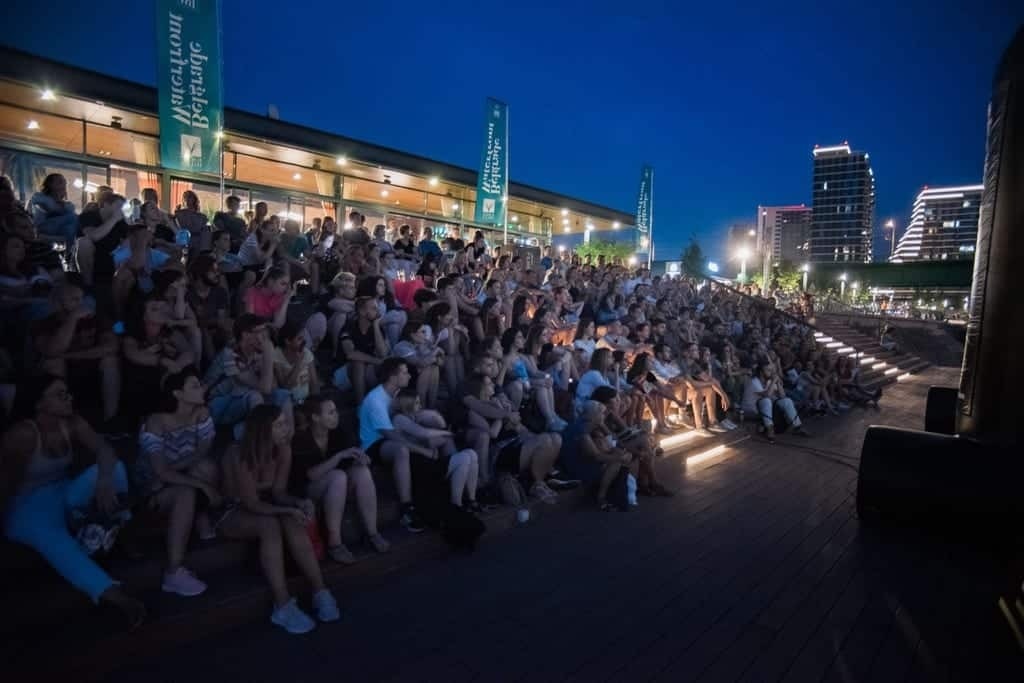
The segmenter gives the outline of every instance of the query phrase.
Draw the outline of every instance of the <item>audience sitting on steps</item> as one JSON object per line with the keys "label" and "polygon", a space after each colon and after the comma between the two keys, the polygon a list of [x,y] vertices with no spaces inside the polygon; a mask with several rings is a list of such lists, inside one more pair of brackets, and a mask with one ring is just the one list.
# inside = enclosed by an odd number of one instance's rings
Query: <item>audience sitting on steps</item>
{"label": "audience sitting on steps", "polygon": [[[350,499],[369,548],[388,553],[395,534],[450,527],[455,514],[474,516],[497,504],[516,502],[518,485],[534,500],[554,505],[561,489],[581,483],[599,510],[628,510],[622,486],[646,496],[672,496],[656,472],[660,438],[686,430],[723,435],[750,419],[768,441],[786,429],[805,436],[801,414],[841,411],[853,403],[877,405],[880,392],[862,385],[858,366],[815,344],[812,328],[758,297],[688,277],[653,276],[648,269],[552,252],[535,264],[477,235],[471,243],[403,226],[396,235],[377,225],[372,240],[359,215],[341,232],[331,217],[306,234],[259,207],[247,226],[234,196],[208,226],[190,190],[176,213],[163,212],[155,192],[147,192],[137,222],[125,217],[124,199],[105,187],[79,216],[65,200],[66,179],[50,176],[26,213],[12,197],[9,182],[0,183],[4,251],[0,256],[3,326],[2,517],[5,537],[33,549],[73,586],[95,601],[119,606],[132,627],[144,619],[145,608],[100,567],[74,518],[99,519],[100,528],[139,524],[130,516],[162,519],[165,554],[161,590],[182,597],[200,596],[208,586],[188,568],[193,537],[207,543],[219,538],[255,542],[273,601],[272,621],[290,633],[307,632],[316,623],[289,592],[285,574],[286,552],[313,588],[312,612],[319,621],[337,620],[340,611],[324,580],[314,541],[322,533],[327,559],[345,566],[357,561],[343,534]],[[50,264],[35,245],[35,232],[77,247]],[[397,498],[401,533],[380,527],[380,498]],[[175,237],[184,229],[192,236],[184,250]]]}

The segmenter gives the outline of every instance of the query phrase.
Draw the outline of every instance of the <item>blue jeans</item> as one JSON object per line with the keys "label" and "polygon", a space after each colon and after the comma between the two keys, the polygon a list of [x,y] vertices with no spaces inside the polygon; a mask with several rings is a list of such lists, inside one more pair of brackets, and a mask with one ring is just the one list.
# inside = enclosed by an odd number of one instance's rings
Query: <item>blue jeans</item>
{"label": "blue jeans", "polygon": [[[97,465],[92,465],[74,479],[65,479],[16,496],[12,500],[5,522],[5,534],[10,540],[27,545],[39,553],[65,580],[97,602],[102,594],[116,582],[88,556],[68,530],[65,517],[68,510],[88,505],[94,496],[98,472]],[[128,484],[125,468],[119,461],[114,470],[115,488],[120,493],[127,492]]]}

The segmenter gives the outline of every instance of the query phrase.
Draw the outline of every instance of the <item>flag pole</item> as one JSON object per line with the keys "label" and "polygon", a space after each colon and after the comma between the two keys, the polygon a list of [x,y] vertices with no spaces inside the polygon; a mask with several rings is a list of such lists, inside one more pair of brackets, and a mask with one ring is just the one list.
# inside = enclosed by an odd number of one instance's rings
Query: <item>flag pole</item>
{"label": "flag pole", "polygon": [[[502,205],[503,207],[504,240],[504,245],[507,249],[508,239],[508,217],[509,191],[508,193],[509,182],[510,128],[510,108],[506,104],[505,113],[505,162]],[[504,249],[502,253],[506,253]]]}
{"label": "flag pole", "polygon": [[654,220],[654,170],[651,166],[650,175],[650,203],[649,212],[648,235],[649,246],[648,247],[648,271],[652,268],[654,252],[653,230]]}

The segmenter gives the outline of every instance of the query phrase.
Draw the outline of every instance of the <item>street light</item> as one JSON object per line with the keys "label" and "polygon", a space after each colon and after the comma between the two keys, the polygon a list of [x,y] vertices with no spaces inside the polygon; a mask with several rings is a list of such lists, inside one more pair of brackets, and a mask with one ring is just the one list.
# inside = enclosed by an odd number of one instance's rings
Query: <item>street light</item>
{"label": "street light", "polygon": [[717,263],[713,261],[709,261],[707,265],[708,271],[712,273],[719,273],[719,267]]}
{"label": "street light", "polygon": [[839,278],[841,282],[841,299],[845,298],[845,292],[847,277],[847,273],[842,273]]}
{"label": "street light", "polygon": [[736,253],[736,258],[740,260],[741,264],[741,270],[738,278],[742,281],[746,281],[746,271],[747,261],[750,257],[750,250],[746,247],[740,247]]}
{"label": "street light", "polygon": [[808,276],[810,268],[810,263],[804,263],[801,268],[803,275],[803,290],[807,290],[808,280]]}

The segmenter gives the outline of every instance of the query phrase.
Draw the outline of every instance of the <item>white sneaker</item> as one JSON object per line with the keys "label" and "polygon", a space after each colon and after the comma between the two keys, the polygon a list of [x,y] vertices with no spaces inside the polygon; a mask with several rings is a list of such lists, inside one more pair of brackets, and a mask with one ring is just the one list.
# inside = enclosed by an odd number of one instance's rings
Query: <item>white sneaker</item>
{"label": "white sneaker", "polygon": [[334,596],[326,589],[322,589],[313,595],[313,605],[319,620],[323,622],[331,622],[338,621],[341,616]]}
{"label": "white sneaker", "polygon": [[717,423],[708,425],[707,429],[712,432],[720,434],[725,433],[728,431],[725,427]]}
{"label": "white sneaker", "polygon": [[529,491],[530,495],[538,499],[542,502],[548,504],[556,504],[558,501],[558,495],[553,491],[543,482],[537,481],[531,487]]}
{"label": "white sneaker", "polygon": [[728,419],[722,419],[719,424],[726,429],[730,431],[737,429],[739,427],[735,423]]}
{"label": "white sneaker", "polygon": [[274,610],[271,617],[272,623],[281,627],[291,634],[303,634],[313,630],[316,625],[312,618],[299,608],[294,598],[292,598],[284,605]]}
{"label": "white sneaker", "polygon": [[200,595],[207,589],[207,585],[194,576],[195,575],[184,567],[179,567],[175,572],[163,574],[162,589],[164,592],[176,594],[185,597],[192,597]]}

